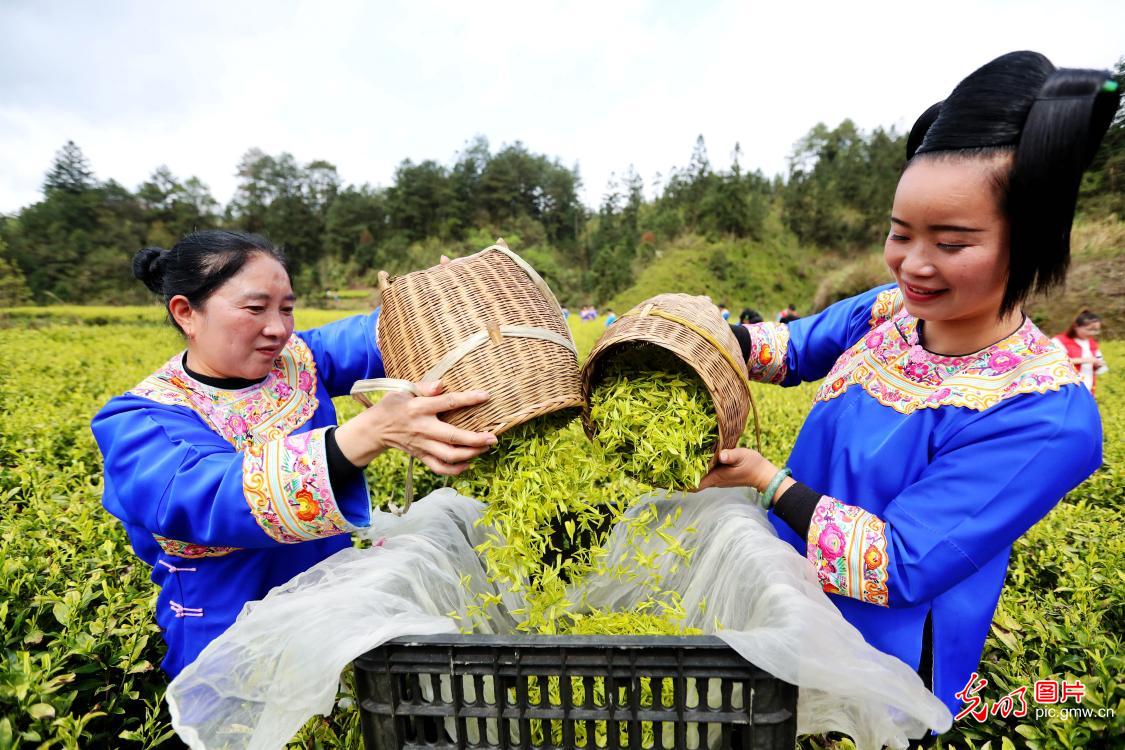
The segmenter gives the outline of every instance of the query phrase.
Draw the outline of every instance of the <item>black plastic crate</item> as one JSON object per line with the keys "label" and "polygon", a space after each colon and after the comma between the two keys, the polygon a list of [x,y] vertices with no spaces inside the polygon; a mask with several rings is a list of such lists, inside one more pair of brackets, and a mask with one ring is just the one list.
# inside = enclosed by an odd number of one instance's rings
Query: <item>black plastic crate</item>
{"label": "black plastic crate", "polygon": [[797,689],[752,665],[714,636],[532,636],[444,635],[398,638],[359,657],[354,666],[366,750],[420,750],[424,748],[738,748],[758,750],[792,749],[795,744]]}

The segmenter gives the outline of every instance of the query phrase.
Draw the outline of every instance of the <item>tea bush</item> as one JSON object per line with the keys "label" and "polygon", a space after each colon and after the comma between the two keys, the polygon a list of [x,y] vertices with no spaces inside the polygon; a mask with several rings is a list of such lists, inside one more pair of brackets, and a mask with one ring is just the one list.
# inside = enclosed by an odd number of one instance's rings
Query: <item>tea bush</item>
{"label": "tea bush", "polygon": [[[181,346],[175,332],[161,323],[163,311],[153,308],[68,308],[56,319],[53,310],[0,311],[0,612],[0,748],[176,747],[162,699],[166,679],[158,668],[164,649],[153,620],[155,593],[147,567],[135,560],[121,526],[100,508],[101,462],[88,427],[91,416],[105,401],[135,384]],[[1006,586],[979,670],[989,683],[980,696],[991,702],[1038,679],[1081,680],[1087,688],[1082,704],[1063,704],[1104,712],[1105,716],[1036,717],[1033,700],[1027,718],[962,719],[944,739],[954,747],[1007,749],[1120,748],[1125,740],[1125,658],[1122,653],[1125,606],[1125,385],[1116,368],[1125,366],[1125,342],[1107,342],[1104,352],[1114,371],[1098,385],[1105,430],[1105,465],[1015,545]],[[811,401],[813,386],[784,389],[754,385],[766,457],[783,463]],[[331,718],[313,718],[294,741],[294,747],[353,748],[360,744],[356,709],[340,707]],[[369,471],[375,501],[400,496],[405,460],[393,453],[381,457]],[[587,352],[603,329],[602,321],[587,323],[571,319],[580,351]],[[346,313],[310,310],[299,315],[298,327],[321,323]],[[423,470],[417,479],[423,495],[438,479]],[[850,747],[849,741],[803,740],[804,745]],[[346,398],[337,402],[344,416],[357,410]]]}

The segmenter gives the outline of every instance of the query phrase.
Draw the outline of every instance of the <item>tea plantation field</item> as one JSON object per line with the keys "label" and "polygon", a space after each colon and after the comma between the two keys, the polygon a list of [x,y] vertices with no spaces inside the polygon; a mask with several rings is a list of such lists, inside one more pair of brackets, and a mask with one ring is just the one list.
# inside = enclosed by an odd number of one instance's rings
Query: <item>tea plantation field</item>
{"label": "tea plantation field", "polygon": [[[100,507],[101,466],[89,428],[90,418],[105,401],[135,384],[182,346],[158,308],[31,308],[0,310],[0,684],[0,748],[178,747],[161,700],[165,679],[158,667],[164,649],[151,615],[156,593],[145,566],[134,558],[119,524]],[[1088,710],[1086,716],[1035,716],[1040,705],[1030,700],[1028,717],[961,719],[944,739],[958,748],[1125,748],[1125,741],[1125,411],[1125,342],[1108,342],[1104,350],[1113,372],[1100,383],[1099,400],[1105,424],[1105,466],[1016,544],[1006,587],[984,654],[981,673],[990,681],[980,697],[994,703],[1011,691],[1043,679],[1083,681],[1085,700],[1063,706]],[[812,385],[791,389],[755,386],[767,457],[782,464],[811,401]],[[312,720],[294,741],[293,747],[358,747],[358,718],[346,696],[332,718]],[[405,462],[392,454],[368,470],[376,502],[397,491]],[[602,329],[601,323],[572,323],[581,350],[587,352]],[[344,313],[311,311],[298,314],[298,328],[323,323]],[[806,740],[805,745],[850,747],[850,741]],[[341,411],[349,416],[357,407],[341,399]]]}

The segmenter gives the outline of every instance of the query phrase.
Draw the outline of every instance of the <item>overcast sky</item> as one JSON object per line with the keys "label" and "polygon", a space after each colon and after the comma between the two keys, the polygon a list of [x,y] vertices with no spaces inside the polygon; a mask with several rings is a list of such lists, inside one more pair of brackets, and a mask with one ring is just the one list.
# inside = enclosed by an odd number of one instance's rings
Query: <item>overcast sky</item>
{"label": "overcast sky", "polygon": [[696,135],[704,134],[713,166],[727,166],[735,142],[742,143],[743,166],[781,174],[793,144],[819,120],[833,126],[849,116],[864,129],[895,125],[901,130],[978,65],[1014,48],[1040,50],[1061,67],[1111,67],[1125,51],[1125,2],[1087,0],[943,2],[617,2],[342,2],[311,0],[152,2],[0,0],[0,212],[11,213],[38,199],[42,178],[59,147],[70,138],[82,148],[100,179],[113,178],[132,190],[162,163],[180,177],[199,176],[224,205],[235,189],[235,165],[248,148],[334,162],[344,182],[388,186],[399,161],[433,159],[449,165],[470,137],[482,133],[494,149],[520,139],[530,150],[579,166],[588,205],[598,204],[610,175],[634,166],[650,186],[654,175],[687,164]]}

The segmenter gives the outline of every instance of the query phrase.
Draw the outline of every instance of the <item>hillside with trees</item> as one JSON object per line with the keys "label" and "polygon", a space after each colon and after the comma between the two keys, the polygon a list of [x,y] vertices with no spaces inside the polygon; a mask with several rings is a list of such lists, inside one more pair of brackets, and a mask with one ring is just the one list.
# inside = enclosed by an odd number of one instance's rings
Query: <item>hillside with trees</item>
{"label": "hillside with trees", "polygon": [[[905,135],[892,129],[864,132],[848,119],[835,126],[817,124],[793,147],[786,175],[771,177],[743,168],[743,149],[736,143],[727,158],[712,160],[700,135],[684,167],[674,167],[647,186],[631,166],[610,180],[596,209],[582,205],[580,170],[517,142],[495,149],[481,136],[472,140],[449,162],[403,160],[389,186],[343,184],[335,165],[320,159],[301,164],[290,154],[249,149],[235,167],[239,185],[229,204],[222,207],[198,178],[178,176],[162,165],[132,190],[111,179],[101,180],[76,143],[65,143],[45,172],[41,200],[0,219],[0,305],[138,303],[151,298],[131,276],[131,255],[145,245],[169,246],[194,228],[231,227],[263,233],[287,250],[297,291],[312,305],[324,299],[325,290],[372,287],[378,270],[402,273],[433,264],[440,253],[463,256],[502,236],[545,275],[565,305],[597,304],[621,310],[654,293],[673,290],[707,294],[736,312],[747,305],[767,316],[791,301],[805,313],[888,278],[877,257],[903,158]],[[1125,212],[1125,123],[1119,115],[1082,187],[1071,284],[1066,293],[1033,304],[1037,317],[1054,325],[1085,299],[1093,300],[1111,319],[1125,323],[1125,303],[1120,296]],[[1115,75],[1125,85],[1125,60]]]}
{"label": "hillside with trees", "polygon": [[[291,155],[249,150],[237,165],[238,187],[228,206],[222,208],[196,177],[180,178],[161,165],[132,192],[113,180],[101,181],[77,144],[65,143],[45,175],[42,200],[5,219],[0,230],[0,291],[3,303],[121,303],[147,300],[146,292],[131,278],[129,260],[144,245],[171,246],[179,236],[198,227],[229,226],[262,233],[285,247],[298,291],[312,300],[325,290],[372,284],[378,269],[400,274],[433,263],[440,253],[462,255],[479,249],[501,234],[544,273],[565,304],[622,304],[653,289],[677,288],[749,301],[764,293],[811,298],[809,264],[820,248],[870,243],[880,230],[866,225],[892,193],[902,137],[880,131],[865,137],[847,120],[833,131],[818,125],[804,140],[787,182],[742,169],[737,143],[726,167],[713,167],[702,136],[697,139],[686,168],[675,168],[648,189],[632,167],[609,183],[596,212],[581,205],[579,171],[517,143],[492,151],[485,140],[477,137],[448,165],[433,160],[401,162],[390,186],[343,185],[333,164],[319,160],[301,164]],[[850,217],[843,232],[834,227],[836,215]]]}

